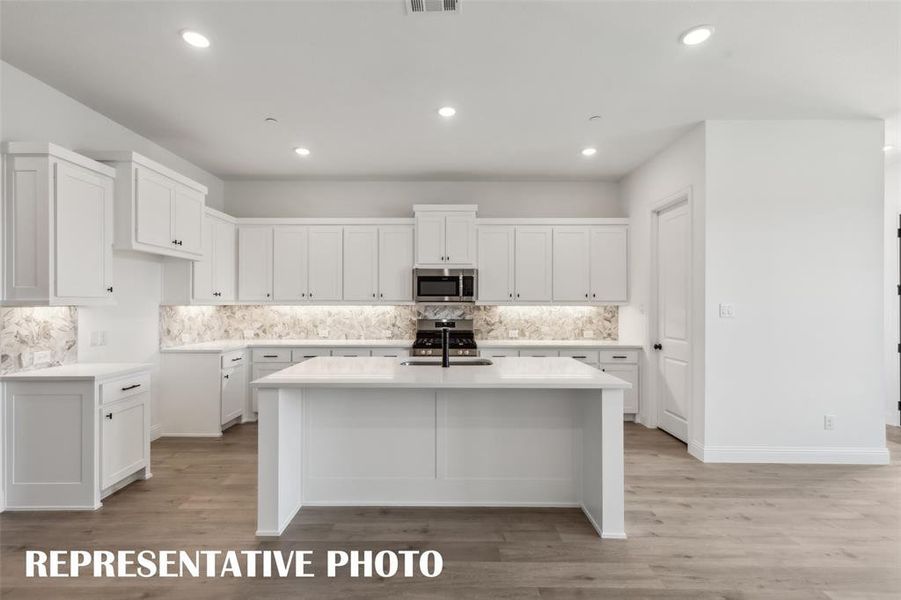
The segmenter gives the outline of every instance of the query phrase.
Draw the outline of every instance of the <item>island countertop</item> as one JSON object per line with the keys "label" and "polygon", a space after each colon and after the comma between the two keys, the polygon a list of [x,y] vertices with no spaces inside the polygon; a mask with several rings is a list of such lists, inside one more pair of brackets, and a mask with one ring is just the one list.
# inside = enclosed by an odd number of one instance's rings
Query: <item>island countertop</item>
{"label": "island countertop", "polygon": [[252,382],[255,388],[376,388],[530,389],[630,389],[632,384],[570,358],[546,357],[523,357],[495,358],[491,366],[457,365],[442,369],[438,361],[434,366],[405,366],[400,364],[408,358],[378,357],[318,357],[282,370]]}

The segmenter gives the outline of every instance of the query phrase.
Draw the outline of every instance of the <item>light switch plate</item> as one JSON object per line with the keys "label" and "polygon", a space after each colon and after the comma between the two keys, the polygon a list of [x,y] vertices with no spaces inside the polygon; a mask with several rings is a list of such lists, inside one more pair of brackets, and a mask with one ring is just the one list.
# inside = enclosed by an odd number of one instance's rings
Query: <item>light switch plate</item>
{"label": "light switch plate", "polygon": [[586,329],[587,330],[583,330],[582,335],[583,333],[583,338],[590,339],[594,338],[594,332],[595,331]]}
{"label": "light switch plate", "polygon": [[90,338],[90,345],[95,347],[102,346],[106,345],[106,331],[92,331]]}
{"label": "light switch plate", "polygon": [[734,318],[735,314],[735,308],[733,304],[729,303],[721,303],[719,306],[719,314],[720,318]]}
{"label": "light switch plate", "polygon": [[329,330],[326,328],[319,328],[317,332],[319,337],[324,339],[328,338],[329,334]]}

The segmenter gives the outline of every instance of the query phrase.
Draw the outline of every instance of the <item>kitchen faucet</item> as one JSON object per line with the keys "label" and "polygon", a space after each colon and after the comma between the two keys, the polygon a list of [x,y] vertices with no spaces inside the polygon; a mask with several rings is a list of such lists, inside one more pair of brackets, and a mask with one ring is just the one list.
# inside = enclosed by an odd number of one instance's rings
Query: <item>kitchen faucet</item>
{"label": "kitchen faucet", "polygon": [[449,331],[447,327],[441,327],[442,357],[442,367],[447,369],[450,365],[449,356]]}

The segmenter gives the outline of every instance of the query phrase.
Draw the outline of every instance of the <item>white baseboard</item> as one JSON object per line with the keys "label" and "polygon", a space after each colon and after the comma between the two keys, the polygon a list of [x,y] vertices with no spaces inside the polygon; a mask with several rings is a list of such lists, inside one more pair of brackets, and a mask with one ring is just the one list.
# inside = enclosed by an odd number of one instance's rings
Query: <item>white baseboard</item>
{"label": "white baseboard", "polygon": [[223,434],[221,432],[217,433],[161,433],[160,437],[184,437],[188,438],[192,437],[201,438],[217,438],[222,437]]}
{"label": "white baseboard", "polygon": [[150,429],[150,438],[152,442],[162,436],[162,426],[159,424],[155,425],[152,425]]}
{"label": "white baseboard", "polygon": [[709,446],[703,446],[693,441],[688,448],[689,454],[706,463],[760,463],[783,464],[843,464],[882,465],[889,464],[890,456],[886,448],[807,447]]}

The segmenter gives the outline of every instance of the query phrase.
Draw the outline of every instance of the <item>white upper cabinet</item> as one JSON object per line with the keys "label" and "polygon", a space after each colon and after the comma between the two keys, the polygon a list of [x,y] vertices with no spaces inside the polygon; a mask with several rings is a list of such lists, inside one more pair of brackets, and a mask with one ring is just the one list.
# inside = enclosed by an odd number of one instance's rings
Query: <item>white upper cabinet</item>
{"label": "white upper cabinet", "polygon": [[378,301],[383,302],[412,302],[412,273],[414,261],[414,226],[398,225],[379,227],[378,240]]}
{"label": "white upper cabinet", "polygon": [[343,226],[310,226],[309,231],[308,267],[309,277],[309,286],[308,297],[312,302],[329,301],[338,301],[342,299],[343,267]]}
{"label": "white upper cabinet", "polygon": [[4,216],[5,269],[3,304],[76,305],[108,304],[113,302],[112,263],[114,185],[115,171],[107,166],[53,144],[16,142],[6,145],[6,186]]}
{"label": "white upper cabinet", "polygon": [[425,267],[474,267],[476,259],[476,205],[414,205],[416,225],[416,266]]}
{"label": "white upper cabinet", "polygon": [[343,250],[343,299],[353,301],[376,301],[378,297],[378,268],[379,264],[378,243],[378,228],[373,226],[344,227]]}
{"label": "white upper cabinet", "polygon": [[203,221],[203,236],[202,257],[195,261],[171,258],[165,259],[163,263],[163,304],[198,304],[203,305],[229,303],[236,299],[236,228],[235,219],[223,213],[205,207]]}
{"label": "white upper cabinet", "polygon": [[552,227],[538,226],[524,226],[516,228],[515,239],[515,301],[522,302],[546,302],[552,300]]}
{"label": "white upper cabinet", "polygon": [[560,302],[589,302],[590,289],[589,276],[590,236],[590,229],[586,227],[572,227],[563,226],[553,228],[553,300]]}
{"label": "white upper cabinet", "polygon": [[590,235],[590,301],[594,303],[606,304],[627,303],[629,294],[628,269],[628,227],[624,225],[618,225],[592,227]]}
{"label": "white upper cabinet", "polygon": [[203,254],[204,214],[206,187],[152,160],[133,152],[90,152],[90,156],[96,160],[108,163],[116,169],[115,216],[115,248],[140,251],[193,260],[198,260]]}
{"label": "white upper cabinet", "polygon": [[273,226],[239,225],[238,230],[238,300],[242,302],[268,302],[272,300],[273,284]]}
{"label": "white upper cabinet", "polygon": [[514,301],[514,265],[515,231],[514,226],[496,225],[480,225],[478,229],[478,267],[479,271],[478,292],[478,302],[497,303],[508,303]]}
{"label": "white upper cabinet", "polygon": [[274,231],[274,251],[273,278],[274,300],[278,302],[295,302],[306,301],[308,297],[308,228],[303,226],[275,226]]}

